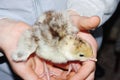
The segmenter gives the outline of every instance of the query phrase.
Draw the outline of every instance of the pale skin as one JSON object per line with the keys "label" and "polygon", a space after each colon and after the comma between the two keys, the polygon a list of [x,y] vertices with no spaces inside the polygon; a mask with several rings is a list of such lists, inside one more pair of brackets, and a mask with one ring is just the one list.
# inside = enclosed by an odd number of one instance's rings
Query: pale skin
{"label": "pale skin", "polygon": [[[11,58],[12,50],[13,52],[16,48],[18,40],[20,37],[23,31],[24,31],[31,28],[30,26],[25,23],[20,21],[16,21],[12,20],[13,21],[6,19],[2,19],[4,20],[0,20],[0,47],[3,51],[4,49],[5,54],[9,61],[15,73],[16,73],[24,80],[44,80],[38,76],[43,72],[43,61],[35,55],[30,56],[30,58],[25,62],[17,62],[19,63],[14,62]],[[53,76],[52,75],[51,80],[94,80],[95,64],[95,62],[93,61],[86,61],[86,62],[79,63],[81,62],[75,62],[76,66],[77,64],[78,71],[77,73],[73,72],[70,72],[68,76],[65,76],[67,73],[68,72],[63,69],[68,69],[69,62],[68,64],[60,65],[55,64],[47,63],[47,65],[52,72],[56,73],[60,76]],[[96,28],[99,25],[100,21],[99,17],[95,16],[93,17],[89,17],[79,16],[76,12],[70,11],[69,12],[71,15],[71,17],[73,24],[77,26],[82,32],[79,33],[80,37],[84,39],[90,43],[93,49],[94,54],[96,57],[97,49],[97,45],[96,41],[88,31],[89,30]],[[56,67],[52,66],[55,65],[61,67],[61,68]]]}

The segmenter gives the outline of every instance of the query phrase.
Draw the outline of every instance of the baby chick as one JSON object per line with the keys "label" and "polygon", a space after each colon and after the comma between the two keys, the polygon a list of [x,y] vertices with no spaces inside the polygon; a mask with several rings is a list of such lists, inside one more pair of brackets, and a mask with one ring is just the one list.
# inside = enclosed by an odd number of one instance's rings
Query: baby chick
{"label": "baby chick", "polygon": [[[60,12],[52,11],[48,11],[44,13],[38,18],[38,19],[34,25],[32,29],[28,30],[25,31],[22,35],[18,43],[17,49],[13,52],[12,57],[13,60],[16,61],[26,61],[28,58],[32,53],[36,53],[36,55],[43,59],[48,60],[54,63],[66,63],[69,61],[78,61],[95,60],[95,61],[97,60],[93,58],[93,52],[91,47],[89,43],[88,43],[84,40],[80,38],[77,34],[79,31],[79,29],[75,26],[73,25],[71,19],[70,21],[70,16],[66,11]],[[48,80],[50,80],[49,78]]]}

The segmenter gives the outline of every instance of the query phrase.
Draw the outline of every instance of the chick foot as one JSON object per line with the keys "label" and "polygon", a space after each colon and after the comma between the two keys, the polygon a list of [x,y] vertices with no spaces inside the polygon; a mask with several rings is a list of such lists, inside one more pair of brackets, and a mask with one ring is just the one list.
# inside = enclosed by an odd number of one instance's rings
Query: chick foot
{"label": "chick foot", "polygon": [[67,75],[69,75],[69,73],[73,70],[76,74],[78,71],[78,69],[77,64],[73,63],[72,63],[70,64],[69,65]]}
{"label": "chick foot", "polygon": [[48,67],[47,66],[46,62],[44,60],[43,62],[44,71],[40,76],[41,78],[45,77],[45,80],[51,80],[50,77],[53,76],[59,76],[55,73],[50,71]]}

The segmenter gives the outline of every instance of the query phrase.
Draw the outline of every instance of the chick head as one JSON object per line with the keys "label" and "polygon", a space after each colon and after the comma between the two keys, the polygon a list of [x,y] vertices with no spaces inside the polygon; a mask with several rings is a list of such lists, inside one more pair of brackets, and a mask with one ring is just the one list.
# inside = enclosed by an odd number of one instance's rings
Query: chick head
{"label": "chick head", "polygon": [[90,44],[86,41],[82,39],[78,36],[77,37],[69,35],[65,37],[67,38],[64,40],[64,47],[62,48],[64,52],[64,54],[68,60],[74,61],[75,60],[81,61],[92,60],[96,61],[96,59],[95,59],[93,54],[93,50]]}

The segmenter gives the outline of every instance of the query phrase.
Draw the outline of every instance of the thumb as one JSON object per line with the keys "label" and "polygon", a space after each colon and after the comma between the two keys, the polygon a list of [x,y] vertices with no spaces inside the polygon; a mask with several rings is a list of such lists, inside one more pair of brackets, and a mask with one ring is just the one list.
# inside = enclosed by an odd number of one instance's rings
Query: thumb
{"label": "thumb", "polygon": [[88,17],[84,16],[78,16],[80,15],[74,16],[74,14],[71,18],[74,25],[76,26],[81,30],[90,30],[95,28],[99,25],[100,21],[100,18],[97,16]]}
{"label": "thumb", "polygon": [[81,16],[79,19],[78,28],[79,26],[80,30],[90,30],[95,28],[99,25],[100,21],[100,18],[98,16],[94,16],[90,17]]}

